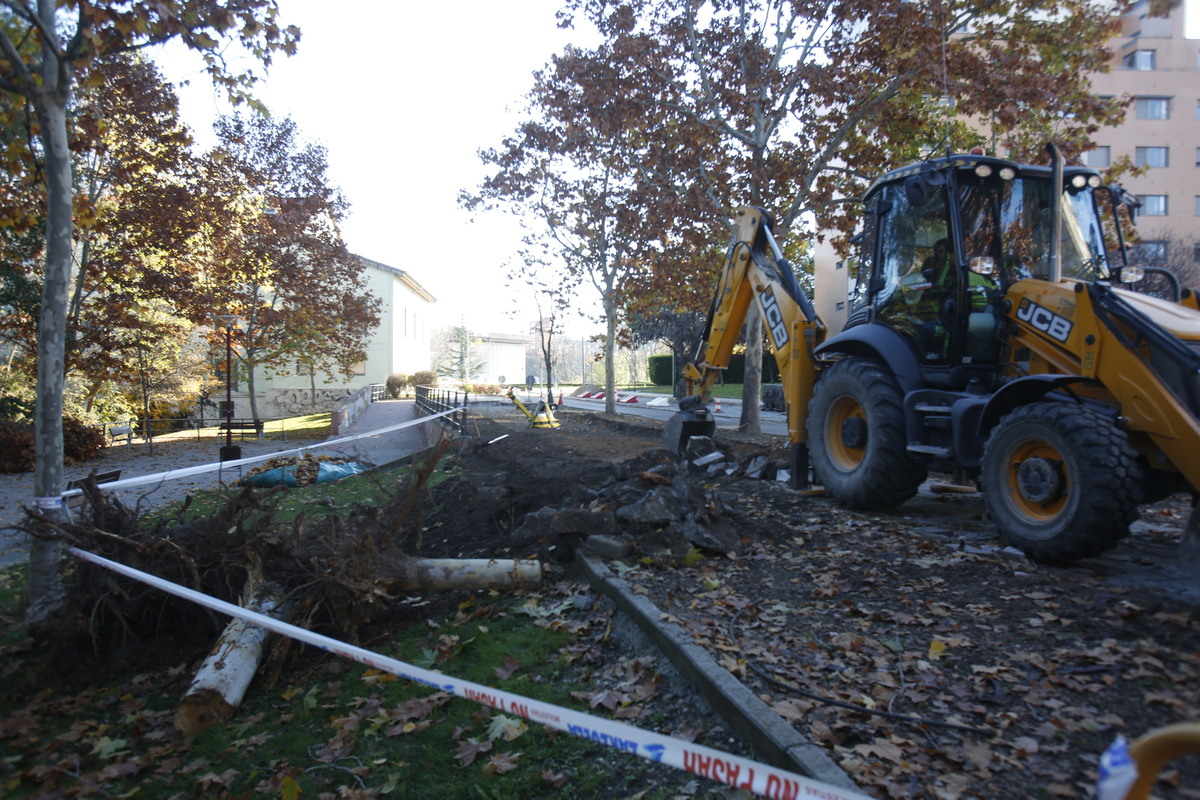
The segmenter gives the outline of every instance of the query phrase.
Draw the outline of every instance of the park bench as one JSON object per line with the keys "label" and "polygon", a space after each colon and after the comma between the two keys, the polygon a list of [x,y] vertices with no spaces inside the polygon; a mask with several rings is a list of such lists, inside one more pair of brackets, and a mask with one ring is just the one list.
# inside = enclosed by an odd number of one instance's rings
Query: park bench
{"label": "park bench", "polygon": [[[121,471],[120,469],[94,473],[95,482],[99,485],[115,482],[120,479]],[[66,497],[64,504],[69,515],[71,511],[82,506],[87,498],[83,492]],[[78,489],[82,490],[88,479],[84,478],[67,482],[67,490]]]}
{"label": "park bench", "polygon": [[133,427],[131,423],[126,425],[119,425],[108,427],[109,443],[110,445],[114,443],[116,439],[122,436],[126,438],[126,444],[131,446],[133,435]]}
{"label": "park bench", "polygon": [[240,439],[244,441],[246,432],[251,430],[255,431],[258,439],[262,440],[264,432],[264,423],[261,419],[257,421],[234,421],[230,422],[226,421],[222,422],[219,429],[222,433],[237,431],[240,435]]}

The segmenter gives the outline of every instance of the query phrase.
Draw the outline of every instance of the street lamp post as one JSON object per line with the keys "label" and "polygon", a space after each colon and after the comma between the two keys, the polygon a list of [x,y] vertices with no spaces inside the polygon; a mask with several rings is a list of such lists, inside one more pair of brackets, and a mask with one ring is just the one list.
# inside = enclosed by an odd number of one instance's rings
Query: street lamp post
{"label": "street lamp post", "polygon": [[238,318],[234,315],[219,315],[219,318],[226,328],[226,342],[227,346],[226,363],[226,442],[220,451],[220,462],[241,459],[241,447],[232,443],[233,416],[232,395],[232,332],[234,324]]}

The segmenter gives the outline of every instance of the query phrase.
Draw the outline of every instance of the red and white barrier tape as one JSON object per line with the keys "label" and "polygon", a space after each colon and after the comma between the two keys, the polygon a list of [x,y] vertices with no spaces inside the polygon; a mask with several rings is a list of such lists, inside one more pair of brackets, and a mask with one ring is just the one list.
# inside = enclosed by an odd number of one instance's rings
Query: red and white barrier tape
{"label": "red and white barrier tape", "polygon": [[587,714],[420,668],[240,607],[77,548],[68,548],[75,556],[211,609],[369,666],[561,731],[769,798],[836,800],[871,800],[866,795],[817,781],[750,760],[615,721]]}

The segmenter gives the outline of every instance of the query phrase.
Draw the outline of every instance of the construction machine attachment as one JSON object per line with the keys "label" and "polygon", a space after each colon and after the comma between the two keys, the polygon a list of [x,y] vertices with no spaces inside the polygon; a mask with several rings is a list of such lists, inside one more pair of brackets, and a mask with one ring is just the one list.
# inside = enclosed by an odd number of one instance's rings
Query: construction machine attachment
{"label": "construction machine attachment", "polygon": [[702,404],[700,397],[693,395],[682,399],[679,404],[679,411],[668,420],[664,429],[664,448],[673,455],[681,456],[685,453],[688,439],[694,436],[712,436],[716,429],[716,423],[706,406]]}
{"label": "construction machine attachment", "polygon": [[545,429],[557,429],[561,424],[554,414],[555,407],[545,401],[540,401],[532,412],[515,394],[514,387],[510,387],[507,396],[529,421],[529,427]]}

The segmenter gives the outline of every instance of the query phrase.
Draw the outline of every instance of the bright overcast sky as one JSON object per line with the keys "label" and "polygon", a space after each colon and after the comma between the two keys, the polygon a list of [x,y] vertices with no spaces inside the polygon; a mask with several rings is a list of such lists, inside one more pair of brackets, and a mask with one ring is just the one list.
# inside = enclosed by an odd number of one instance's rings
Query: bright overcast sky
{"label": "bright overcast sky", "polygon": [[[280,0],[284,24],[295,24],[303,31],[297,56],[278,59],[257,94],[276,117],[292,116],[304,138],[328,148],[332,179],[351,202],[351,215],[342,230],[350,249],[358,254],[406,270],[439,299],[436,308],[443,324],[458,324],[460,313],[475,332],[525,333],[535,314],[526,294],[504,290],[506,263],[514,258],[519,241],[514,225],[494,214],[473,224],[455,202],[459,190],[474,188],[485,173],[475,151],[496,145],[515,127],[534,73],[567,43],[589,44],[584,33],[558,30],[555,18],[561,0],[459,0],[453,3],[393,2],[386,0]],[[211,121],[226,110],[199,69],[199,61],[178,49],[158,58],[168,80],[191,79],[191,86],[180,90],[183,115],[202,147],[212,145]]]}

